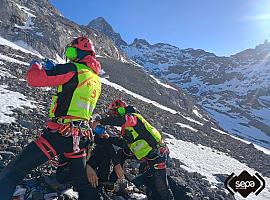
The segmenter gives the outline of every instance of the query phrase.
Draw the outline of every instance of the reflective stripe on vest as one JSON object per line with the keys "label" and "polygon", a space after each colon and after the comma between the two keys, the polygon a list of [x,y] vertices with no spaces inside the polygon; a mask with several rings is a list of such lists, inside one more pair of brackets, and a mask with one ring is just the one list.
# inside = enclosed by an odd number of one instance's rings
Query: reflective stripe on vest
{"label": "reflective stripe on vest", "polygon": [[[73,92],[73,93],[67,112],[66,110],[66,115],[81,118],[88,120],[89,120],[92,115],[93,111],[96,106],[96,104],[101,92],[101,84],[100,77],[96,74],[87,66],[83,64],[75,63],[73,64],[75,64],[77,68],[78,78],[78,83],[76,88]],[[49,117],[51,118],[55,117],[55,111],[57,107],[62,105],[57,105],[58,94],[62,92],[62,85],[58,85],[57,95],[53,95],[53,101],[51,105],[49,113]]]}
{"label": "reflective stripe on vest", "polygon": [[[139,160],[146,156],[152,149],[152,148],[148,143],[146,140],[138,138],[140,133],[136,132],[134,128],[134,125],[133,127],[124,125],[124,130],[127,130],[127,132],[131,133],[133,137],[134,141],[133,143],[129,144],[128,145],[131,151],[136,157]],[[132,115],[136,116],[144,125],[147,130],[157,142],[158,144],[161,140],[161,134],[151,125],[139,114],[135,113],[132,113]]]}

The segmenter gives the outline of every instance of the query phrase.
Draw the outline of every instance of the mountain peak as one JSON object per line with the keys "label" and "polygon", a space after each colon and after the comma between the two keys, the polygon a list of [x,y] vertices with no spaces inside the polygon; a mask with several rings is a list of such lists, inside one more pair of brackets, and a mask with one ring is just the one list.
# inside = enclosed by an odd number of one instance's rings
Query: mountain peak
{"label": "mountain peak", "polygon": [[112,27],[105,19],[106,18],[100,17],[97,18],[89,22],[90,23],[86,26],[92,28],[100,32],[114,32],[113,28]]}
{"label": "mountain peak", "polygon": [[118,47],[125,46],[128,44],[122,39],[120,34],[115,32],[111,25],[102,17],[99,17],[95,19],[89,22],[90,23],[86,26],[89,28],[91,28],[104,34],[111,38]]}
{"label": "mountain peak", "polygon": [[260,50],[258,51],[265,50],[269,50],[270,48],[270,41],[269,43],[267,39],[263,42],[265,43],[260,44],[255,47],[255,50]]}
{"label": "mountain peak", "polygon": [[98,17],[95,19],[91,21],[98,21],[106,23],[108,23],[104,17]]}
{"label": "mountain peak", "polygon": [[131,43],[132,46],[141,45],[141,44],[147,46],[152,46],[144,39],[135,38],[132,44]]}

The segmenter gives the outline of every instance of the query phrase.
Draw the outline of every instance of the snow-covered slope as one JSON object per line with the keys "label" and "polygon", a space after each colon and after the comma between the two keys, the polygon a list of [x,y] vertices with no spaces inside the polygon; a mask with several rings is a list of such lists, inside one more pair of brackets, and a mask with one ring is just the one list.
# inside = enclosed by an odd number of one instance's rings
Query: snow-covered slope
{"label": "snow-covered slope", "polygon": [[12,110],[18,108],[23,109],[23,107],[35,108],[35,107],[31,101],[27,100],[27,97],[22,94],[18,92],[14,92],[7,89],[7,86],[3,85],[0,85],[0,105],[1,103],[0,112],[0,123],[8,123],[15,122],[16,120],[16,118],[9,116],[13,114]]}
{"label": "snow-covered slope", "polygon": [[[208,147],[201,145],[196,145],[192,143],[179,140],[169,134],[165,134],[169,137],[166,140],[171,151],[171,156],[174,158],[179,159],[182,163],[181,167],[185,169],[190,172],[197,172],[203,175],[210,182],[212,187],[214,187],[217,185],[224,185],[223,181],[217,176],[220,174],[233,174],[231,173],[240,174],[244,170],[248,171],[251,174],[255,174],[256,170],[253,169],[233,158],[229,156],[224,153]],[[234,197],[238,200],[242,199],[253,200],[268,200],[270,196],[270,187],[266,187],[266,188],[258,197],[253,193],[246,198],[243,197],[237,193]],[[270,184],[270,178],[266,177],[263,177],[266,182],[266,186]]]}

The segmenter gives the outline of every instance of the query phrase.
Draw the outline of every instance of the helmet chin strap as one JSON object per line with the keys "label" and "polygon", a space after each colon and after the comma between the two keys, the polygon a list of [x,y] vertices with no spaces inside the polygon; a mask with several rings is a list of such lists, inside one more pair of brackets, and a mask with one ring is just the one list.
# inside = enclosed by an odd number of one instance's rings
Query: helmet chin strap
{"label": "helmet chin strap", "polygon": [[81,49],[77,49],[78,54],[76,59],[74,60],[77,62],[81,61],[83,59],[87,56],[90,55],[88,52],[80,50]]}
{"label": "helmet chin strap", "polygon": [[80,62],[85,56],[81,58],[69,59],[69,60],[73,62]]}

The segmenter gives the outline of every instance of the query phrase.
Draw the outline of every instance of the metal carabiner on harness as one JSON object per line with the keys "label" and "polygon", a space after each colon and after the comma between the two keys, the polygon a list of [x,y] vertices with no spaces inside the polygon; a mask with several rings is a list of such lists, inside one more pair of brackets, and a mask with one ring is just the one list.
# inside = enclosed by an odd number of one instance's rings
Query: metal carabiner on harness
{"label": "metal carabiner on harness", "polygon": [[[70,132],[71,130],[71,135],[73,139],[73,151],[76,153],[80,151],[80,146],[79,148],[80,140],[80,130],[77,126],[75,127],[73,122],[71,121],[71,128]],[[81,125],[81,122],[80,123]],[[80,128],[80,125],[79,126]]]}

